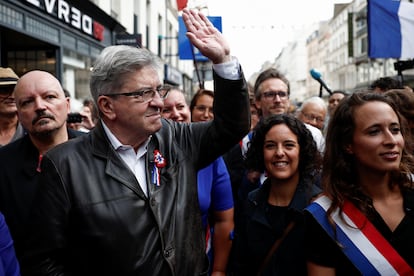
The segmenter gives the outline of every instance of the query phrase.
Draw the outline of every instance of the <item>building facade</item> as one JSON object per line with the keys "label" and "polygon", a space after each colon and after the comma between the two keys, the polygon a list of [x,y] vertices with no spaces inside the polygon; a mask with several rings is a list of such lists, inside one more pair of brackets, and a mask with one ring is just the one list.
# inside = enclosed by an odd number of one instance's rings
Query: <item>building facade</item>
{"label": "building facade", "polygon": [[68,90],[72,97],[81,100],[90,98],[89,83],[90,71],[94,61],[104,47],[111,45],[123,44],[146,48],[158,56],[162,65],[162,77],[165,83],[180,86],[190,95],[193,90],[192,82],[193,68],[192,61],[180,60],[178,54],[178,34],[179,30],[177,4],[175,0],[57,0],[0,0],[0,49],[1,67],[11,67],[20,76],[26,72],[35,69],[45,70],[55,75],[61,82],[63,87]]}
{"label": "building facade", "polygon": [[82,98],[87,98],[89,94],[89,78],[91,65],[94,59],[105,46],[113,45],[115,34],[124,32],[125,28],[89,1],[68,1],[62,0],[58,1],[36,0],[0,0],[0,39],[1,67],[12,67],[19,76],[30,70],[37,69],[48,71],[56,76],[62,83],[63,87],[67,89],[73,97]]}
{"label": "building facade", "polygon": [[[299,102],[311,96],[319,95],[320,84],[310,76],[309,71],[313,68],[320,72],[326,84],[333,90],[341,90],[352,92],[361,89],[367,89],[373,81],[381,77],[389,76],[401,80],[395,67],[396,59],[389,58],[385,59],[373,59],[368,56],[367,2],[367,0],[354,0],[347,3],[333,5],[333,17],[326,22],[321,22],[307,37],[306,43],[307,53],[305,57],[307,77],[304,84],[302,74],[296,65],[304,63],[298,60],[298,54],[292,49],[301,43],[302,37],[298,36],[296,40],[292,41],[282,49],[271,65],[288,75],[292,87],[298,87],[292,90],[292,97]],[[414,86],[414,69],[403,71],[404,85]],[[269,63],[265,62],[262,69],[269,67]],[[323,89],[323,97],[330,95]]]}
{"label": "building facade", "polygon": [[179,25],[178,19],[180,15],[177,9],[177,0],[90,0],[106,13],[125,26],[127,35],[138,35],[141,41],[140,46],[148,49],[159,56],[160,60],[163,64],[163,74],[164,82],[173,85],[180,86],[188,97],[192,96],[193,86],[192,80],[193,72],[193,65],[192,61],[184,60],[179,60],[179,47],[178,43]]}

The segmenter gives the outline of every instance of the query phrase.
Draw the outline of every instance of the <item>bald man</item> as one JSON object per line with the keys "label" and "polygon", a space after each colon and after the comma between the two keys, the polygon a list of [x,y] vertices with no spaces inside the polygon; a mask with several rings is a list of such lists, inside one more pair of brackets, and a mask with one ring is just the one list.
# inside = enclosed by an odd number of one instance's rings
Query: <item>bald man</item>
{"label": "bald man", "polygon": [[[61,143],[65,142],[69,139],[80,135],[80,132],[67,129],[66,124],[67,115],[70,109],[69,98],[66,98],[60,83],[52,74],[42,71],[31,71],[22,76],[17,82],[14,93],[19,121],[28,133],[23,137],[5,146],[0,149],[0,211],[4,214],[15,244],[16,254],[19,259],[24,252],[23,245],[27,236],[26,232],[28,216],[32,206],[33,197],[37,190],[37,180],[40,173],[40,164],[42,157],[48,150]],[[21,271],[24,273],[24,266]]]}

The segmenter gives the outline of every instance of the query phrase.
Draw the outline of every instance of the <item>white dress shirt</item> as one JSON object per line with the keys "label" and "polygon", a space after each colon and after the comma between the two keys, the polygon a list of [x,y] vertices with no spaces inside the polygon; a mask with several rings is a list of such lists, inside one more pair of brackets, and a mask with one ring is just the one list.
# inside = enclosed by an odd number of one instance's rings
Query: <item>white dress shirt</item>
{"label": "white dress shirt", "polygon": [[148,193],[147,185],[146,166],[146,160],[147,146],[150,140],[151,136],[148,139],[143,145],[139,147],[137,153],[132,146],[128,145],[123,145],[108,128],[102,120],[103,128],[111,144],[115,150],[120,156],[121,158],[133,173],[135,176],[143,192],[147,197]]}

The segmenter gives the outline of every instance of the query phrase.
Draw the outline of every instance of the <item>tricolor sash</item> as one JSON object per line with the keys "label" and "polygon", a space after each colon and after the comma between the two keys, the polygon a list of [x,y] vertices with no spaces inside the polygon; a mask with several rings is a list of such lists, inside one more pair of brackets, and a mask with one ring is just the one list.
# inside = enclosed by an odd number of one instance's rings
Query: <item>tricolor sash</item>
{"label": "tricolor sash", "polygon": [[341,248],[344,253],[363,275],[414,275],[414,271],[373,225],[360,210],[355,207],[352,203],[346,201],[343,207],[343,218],[346,223],[340,218],[338,209],[332,212],[332,218],[336,225],[336,238],[332,226],[329,222],[326,213],[331,204],[331,200],[326,196],[322,196],[316,200],[306,208],[313,216],[333,240],[339,242],[343,247]]}

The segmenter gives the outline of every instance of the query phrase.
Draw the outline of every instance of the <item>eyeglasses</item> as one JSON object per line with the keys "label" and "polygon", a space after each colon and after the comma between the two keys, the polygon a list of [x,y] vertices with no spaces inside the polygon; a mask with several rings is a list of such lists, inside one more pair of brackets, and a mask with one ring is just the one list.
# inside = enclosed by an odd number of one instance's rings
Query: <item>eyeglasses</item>
{"label": "eyeglasses", "polygon": [[119,93],[115,93],[101,94],[103,96],[113,97],[122,96],[133,97],[133,98],[138,100],[141,102],[148,102],[154,99],[154,98],[157,92],[162,99],[165,99],[168,95],[169,90],[170,91],[171,87],[169,86],[158,86],[158,87],[154,89],[150,88],[147,88],[136,91],[130,92]]}
{"label": "eyeglasses", "polygon": [[207,111],[212,114],[213,114],[213,108],[208,107],[203,105],[196,105],[198,106],[194,106],[194,109],[202,113],[205,113]]}
{"label": "eyeglasses", "polygon": [[301,111],[301,112],[307,120],[312,121],[316,120],[316,122],[321,123],[325,122],[323,121],[325,120],[321,117],[315,116],[314,115],[305,113]]}
{"label": "eyeglasses", "polygon": [[263,92],[262,95],[263,96],[265,100],[273,100],[277,97],[275,96],[279,96],[280,99],[284,99],[287,98],[288,94],[287,92],[281,91],[270,91],[268,92]]}

